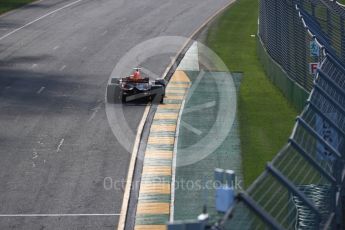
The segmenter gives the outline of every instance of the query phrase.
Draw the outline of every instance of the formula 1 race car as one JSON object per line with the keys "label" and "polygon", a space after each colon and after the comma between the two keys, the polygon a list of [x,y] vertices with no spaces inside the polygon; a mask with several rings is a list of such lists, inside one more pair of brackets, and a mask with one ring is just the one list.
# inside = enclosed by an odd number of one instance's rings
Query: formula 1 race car
{"label": "formula 1 race car", "polygon": [[124,103],[132,101],[136,101],[140,99],[148,99],[152,101],[162,103],[165,95],[166,82],[164,79],[150,80],[149,77],[142,77],[140,72],[140,68],[135,68],[135,72],[128,77],[122,78],[112,78],[110,84],[108,84],[107,93],[107,98],[109,103],[113,102],[120,101]]}

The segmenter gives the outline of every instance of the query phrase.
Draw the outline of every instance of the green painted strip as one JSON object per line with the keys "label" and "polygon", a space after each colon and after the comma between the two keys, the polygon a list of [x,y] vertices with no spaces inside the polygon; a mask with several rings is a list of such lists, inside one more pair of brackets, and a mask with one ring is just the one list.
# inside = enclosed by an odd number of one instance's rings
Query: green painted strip
{"label": "green painted strip", "polygon": [[151,131],[150,133],[150,137],[173,137],[175,136],[175,132],[171,131]]}
{"label": "green painted strip", "polygon": [[144,162],[144,166],[169,166],[167,165],[171,166],[172,164],[172,160],[170,159],[163,159],[149,158],[145,158]]}
{"label": "green painted strip", "polygon": [[161,184],[164,183],[168,183],[170,184],[172,179],[171,176],[165,176],[149,175],[144,175],[143,177],[142,175],[141,182],[142,182],[146,184],[147,183],[151,184],[153,183],[157,183]]}
{"label": "green painted strip", "polygon": [[174,82],[176,81],[172,82],[171,83],[171,84],[175,84],[176,86],[176,84],[181,85],[188,85],[191,83],[187,81],[182,81]]}
{"label": "green painted strip", "polygon": [[157,108],[157,112],[158,111],[162,110],[165,111],[163,110],[170,111],[180,110],[180,108],[175,106],[175,108],[173,107],[174,108],[169,107],[171,108],[167,107],[161,107]]}
{"label": "green painted strip", "polygon": [[169,215],[167,214],[154,215],[152,214],[146,214],[144,215],[137,215],[136,218],[136,225],[157,225],[166,224],[169,219]]}
{"label": "green painted strip", "polygon": [[159,150],[168,151],[172,151],[173,149],[173,145],[151,145],[151,144],[147,146],[147,150]]}
{"label": "green painted strip", "polygon": [[179,113],[179,109],[158,109],[156,112],[156,114],[165,114],[169,113],[176,114],[174,113],[178,114]]}
{"label": "green painted strip", "polygon": [[178,87],[168,86],[166,90],[182,90],[180,91],[184,90],[184,91],[188,90],[188,88],[182,87]]}
{"label": "green painted strip", "polygon": [[180,92],[170,92],[167,94],[166,94],[169,98],[169,95],[177,95],[184,96],[186,94],[185,91],[180,90],[182,91]]}
{"label": "green painted strip", "polygon": [[169,149],[175,144],[158,144],[150,143],[147,145],[147,149],[150,150],[154,150],[154,149],[158,150],[167,149],[167,148]]}
{"label": "green painted strip", "polygon": [[140,193],[139,197],[139,201],[142,202],[147,202],[164,203],[170,203],[171,199],[171,195],[169,194],[150,194]]}
{"label": "green painted strip", "polygon": [[161,119],[159,120],[153,120],[153,124],[152,122],[153,125],[168,124],[172,124],[176,125],[177,124],[177,120],[173,119]]}
{"label": "green painted strip", "polygon": [[182,104],[182,101],[184,100],[180,99],[164,99],[164,103],[167,104]]}
{"label": "green painted strip", "polygon": [[[180,110],[181,109],[166,109],[166,111],[165,111],[162,109],[157,109],[156,114],[165,114],[169,113],[174,114],[178,113]],[[171,98],[170,100],[172,100]],[[161,111],[163,112],[160,112]]]}
{"label": "green painted strip", "polygon": [[180,109],[158,109],[157,112],[160,113],[170,113],[174,112],[179,113]]}

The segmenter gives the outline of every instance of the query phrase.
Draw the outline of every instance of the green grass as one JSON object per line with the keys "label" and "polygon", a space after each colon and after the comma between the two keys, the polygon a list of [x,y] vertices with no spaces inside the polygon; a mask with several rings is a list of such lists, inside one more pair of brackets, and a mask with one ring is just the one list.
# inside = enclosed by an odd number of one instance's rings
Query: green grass
{"label": "green grass", "polygon": [[258,0],[239,0],[230,8],[211,26],[206,41],[207,45],[217,53],[224,60],[231,72],[243,72],[244,75],[238,97],[239,103],[240,132],[244,181],[245,187],[254,181],[259,174],[265,169],[266,162],[271,160],[283,146],[287,141],[293,126],[297,111],[287,100],[279,90],[268,80],[256,54],[256,38],[251,36],[257,33],[258,4]]}
{"label": "green grass", "polygon": [[35,1],[33,0],[0,0],[0,14],[1,14],[14,9],[22,6],[26,4]]}

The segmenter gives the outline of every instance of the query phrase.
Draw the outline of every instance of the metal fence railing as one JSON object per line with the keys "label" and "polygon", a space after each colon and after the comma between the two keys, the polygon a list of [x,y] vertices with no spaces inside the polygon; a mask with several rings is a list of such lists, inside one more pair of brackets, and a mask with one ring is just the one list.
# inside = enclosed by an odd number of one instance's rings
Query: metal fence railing
{"label": "metal fence railing", "polygon": [[344,227],[343,219],[345,164],[345,40],[345,8],[334,1],[324,0],[260,0],[259,27],[259,36],[268,53],[286,72],[290,78],[310,93],[306,106],[298,118],[288,143],[267,166],[265,170],[246,192],[237,194],[236,204],[226,214],[217,228],[224,229],[340,229]]}

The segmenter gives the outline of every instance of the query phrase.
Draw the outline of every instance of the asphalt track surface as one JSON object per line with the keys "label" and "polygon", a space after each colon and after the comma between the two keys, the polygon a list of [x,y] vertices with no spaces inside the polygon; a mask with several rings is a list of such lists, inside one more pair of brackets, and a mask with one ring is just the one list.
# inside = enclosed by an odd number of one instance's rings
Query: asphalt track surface
{"label": "asphalt track surface", "polygon": [[[103,184],[106,177],[110,177],[114,181],[119,181],[126,177],[130,158],[130,153],[124,149],[112,133],[105,111],[104,95],[108,79],[114,67],[123,55],[136,45],[151,38],[168,35],[189,37],[209,17],[229,2],[226,0],[73,0],[43,0],[0,17],[0,229],[113,229],[117,226],[118,216],[110,215],[120,213],[123,193],[123,188],[105,189]],[[130,126],[135,133],[145,106],[124,106],[123,111]],[[169,64],[169,59],[160,58],[147,63],[149,70],[159,76]],[[19,214],[33,214],[33,216],[2,216]],[[38,216],[34,214],[58,214],[55,216]],[[77,214],[103,214],[81,216]]]}

